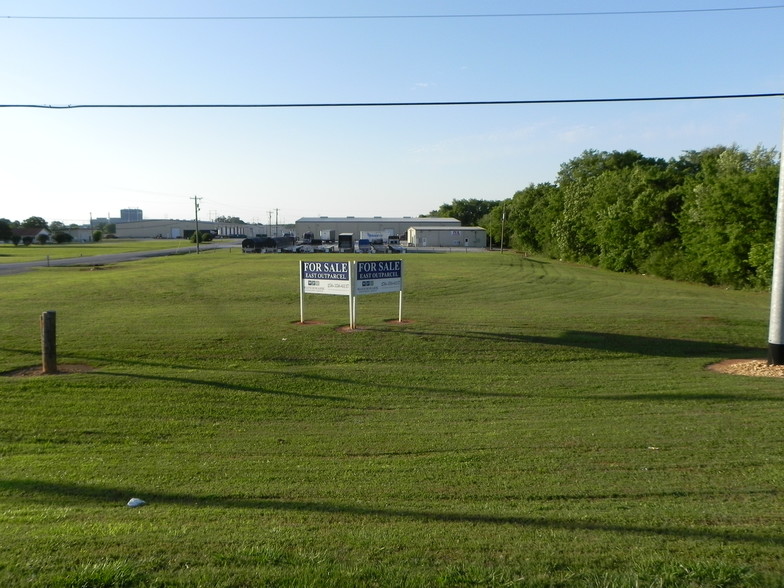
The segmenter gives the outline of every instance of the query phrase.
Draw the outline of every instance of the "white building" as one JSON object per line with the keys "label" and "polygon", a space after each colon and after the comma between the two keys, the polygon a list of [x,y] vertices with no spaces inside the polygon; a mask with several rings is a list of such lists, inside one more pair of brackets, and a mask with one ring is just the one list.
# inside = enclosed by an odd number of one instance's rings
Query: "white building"
{"label": "white building", "polygon": [[487,247],[487,235],[486,230],[480,227],[464,227],[421,226],[409,228],[407,232],[408,247],[446,247],[483,248]]}
{"label": "white building", "polygon": [[428,217],[424,218],[418,217],[331,217],[321,216],[323,217],[306,217],[298,219],[295,223],[295,231],[298,238],[303,238],[304,233],[312,233],[316,239],[321,235],[322,231],[328,231],[338,235],[342,233],[352,233],[355,241],[361,238],[363,233],[376,233],[388,235],[399,235],[403,240],[411,227],[426,226],[437,227],[460,228],[460,221],[452,218]]}
{"label": "white building", "polygon": [[[196,220],[149,219],[140,221],[119,223],[116,226],[116,234],[118,238],[168,238],[177,239],[189,237],[196,229]],[[198,227],[200,232],[210,232],[221,237],[254,237],[266,234],[268,229],[262,225],[237,224],[219,223],[199,220]]]}

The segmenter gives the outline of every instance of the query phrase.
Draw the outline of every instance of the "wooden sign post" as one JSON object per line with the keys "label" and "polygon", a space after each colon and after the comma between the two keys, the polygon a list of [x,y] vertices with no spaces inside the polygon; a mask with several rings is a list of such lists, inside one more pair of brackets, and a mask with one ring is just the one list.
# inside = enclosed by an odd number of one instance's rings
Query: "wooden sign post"
{"label": "wooden sign post", "polygon": [[56,330],[56,311],[46,311],[42,313],[40,321],[42,346],[42,373],[49,374],[57,373]]}

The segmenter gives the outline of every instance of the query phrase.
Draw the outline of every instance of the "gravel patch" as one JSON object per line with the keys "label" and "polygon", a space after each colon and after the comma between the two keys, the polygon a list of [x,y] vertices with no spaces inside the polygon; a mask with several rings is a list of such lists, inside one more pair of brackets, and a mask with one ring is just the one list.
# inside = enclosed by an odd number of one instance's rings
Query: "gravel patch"
{"label": "gravel patch", "polygon": [[766,360],[753,359],[751,360],[726,360],[715,364],[709,365],[707,369],[717,372],[735,375],[767,377],[775,377],[780,378],[784,377],[784,366],[778,365],[768,365]]}

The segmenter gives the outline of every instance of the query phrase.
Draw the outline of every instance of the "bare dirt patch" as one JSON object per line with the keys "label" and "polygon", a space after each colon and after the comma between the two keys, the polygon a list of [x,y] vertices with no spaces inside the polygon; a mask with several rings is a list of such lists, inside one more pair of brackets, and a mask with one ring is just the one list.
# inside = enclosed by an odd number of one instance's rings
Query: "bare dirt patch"
{"label": "bare dirt patch", "polygon": [[23,368],[1,373],[0,376],[7,377],[25,377],[48,376],[57,376],[78,373],[84,373],[92,371],[94,367],[84,364],[60,364],[56,373],[44,374],[42,370],[42,366],[35,366]]}
{"label": "bare dirt patch", "polygon": [[300,325],[317,325],[324,324],[322,321],[308,320],[304,321],[293,321],[293,324]]}
{"label": "bare dirt patch", "polygon": [[353,328],[347,325],[339,327],[335,330],[341,333],[352,333],[361,331],[365,330],[365,327],[359,326],[357,326]]}
{"label": "bare dirt patch", "polygon": [[399,320],[395,319],[391,319],[384,321],[388,324],[396,325],[411,324],[415,322],[414,320],[408,319]]}
{"label": "bare dirt patch", "polygon": [[756,359],[737,359],[733,360],[727,360],[707,366],[708,370],[735,375],[784,378],[784,366],[778,365],[768,365],[766,360]]}

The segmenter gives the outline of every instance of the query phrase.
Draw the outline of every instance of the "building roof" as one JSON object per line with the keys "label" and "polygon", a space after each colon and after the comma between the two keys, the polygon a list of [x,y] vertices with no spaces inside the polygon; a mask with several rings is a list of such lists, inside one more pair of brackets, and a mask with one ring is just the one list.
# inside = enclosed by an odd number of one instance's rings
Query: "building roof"
{"label": "building roof", "polygon": [[448,226],[434,226],[426,225],[422,226],[411,227],[419,231],[425,230],[438,231],[457,231],[455,230],[464,231],[486,231],[486,229],[482,227],[476,226],[462,226],[458,227]]}
{"label": "building roof", "polygon": [[435,224],[459,224],[459,220],[447,217],[382,217],[378,216],[374,217],[331,217],[324,216],[320,217],[304,217],[297,220],[296,223],[336,223],[381,222],[408,223],[413,222],[418,224],[424,222]]}

